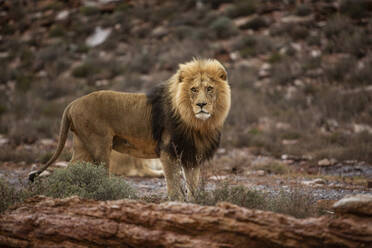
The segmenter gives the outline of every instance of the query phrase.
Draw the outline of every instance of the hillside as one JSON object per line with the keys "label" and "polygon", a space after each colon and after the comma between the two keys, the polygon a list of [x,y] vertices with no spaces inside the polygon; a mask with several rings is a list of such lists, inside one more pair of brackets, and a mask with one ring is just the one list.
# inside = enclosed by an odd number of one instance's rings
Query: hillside
{"label": "hillside", "polygon": [[1,2],[0,85],[0,132],[6,144],[0,155],[1,160],[19,160],[34,161],[44,155],[41,151],[21,157],[13,155],[14,147],[26,144],[35,144],[46,138],[56,138],[59,118],[65,105],[76,97],[98,89],[111,89],[123,91],[145,91],[154,85],[165,80],[177,69],[177,65],[194,57],[213,57],[218,59],[227,67],[232,88],[233,104],[224,135],[223,147],[251,147],[256,154],[265,154],[279,157],[284,154],[309,158],[316,161],[326,158],[372,162],[372,115],[370,105],[372,95],[371,16],[372,1],[253,1],[185,1],[181,3],[173,1],[20,1]]}

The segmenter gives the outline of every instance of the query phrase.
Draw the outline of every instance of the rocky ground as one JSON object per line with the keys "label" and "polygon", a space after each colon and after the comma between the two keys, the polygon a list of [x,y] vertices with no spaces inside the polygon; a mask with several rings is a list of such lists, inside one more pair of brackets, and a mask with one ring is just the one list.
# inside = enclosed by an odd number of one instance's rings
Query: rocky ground
{"label": "rocky ground", "polygon": [[[316,202],[323,207],[327,208],[331,206],[334,201],[343,198],[345,195],[363,193],[361,194],[372,194],[371,182],[372,174],[372,166],[364,162],[350,161],[341,162],[322,160],[315,165],[304,158],[290,157],[284,154],[280,160],[272,157],[254,155],[249,148],[228,150],[221,148],[213,160],[204,167],[203,172],[204,188],[208,191],[212,190],[226,183],[230,186],[244,186],[250,189],[265,193],[268,197],[275,196],[282,192],[298,191],[305,194],[309,197],[311,202]],[[124,177],[127,182],[136,190],[138,197],[148,199],[155,202],[160,202],[166,200],[166,186],[164,178]],[[25,187],[28,183],[27,178],[28,173],[33,170],[40,167],[41,163],[11,162],[0,162],[0,177],[4,179],[17,188]],[[67,162],[61,161],[51,167],[51,172],[56,168],[62,168],[67,166]],[[71,148],[68,142],[67,150]]]}

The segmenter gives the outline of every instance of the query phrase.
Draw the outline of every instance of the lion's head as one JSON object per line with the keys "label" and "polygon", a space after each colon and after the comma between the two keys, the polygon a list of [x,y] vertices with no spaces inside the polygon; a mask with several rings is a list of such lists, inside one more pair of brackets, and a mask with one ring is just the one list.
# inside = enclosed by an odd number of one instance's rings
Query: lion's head
{"label": "lion's head", "polygon": [[200,129],[206,128],[211,129],[221,127],[229,111],[231,99],[230,94],[230,88],[227,79],[227,73],[221,63],[213,59],[203,60],[199,59],[195,59],[185,64],[181,64],[177,72],[170,80],[170,94],[172,103],[172,107],[175,113],[181,117],[185,124],[193,128]]}

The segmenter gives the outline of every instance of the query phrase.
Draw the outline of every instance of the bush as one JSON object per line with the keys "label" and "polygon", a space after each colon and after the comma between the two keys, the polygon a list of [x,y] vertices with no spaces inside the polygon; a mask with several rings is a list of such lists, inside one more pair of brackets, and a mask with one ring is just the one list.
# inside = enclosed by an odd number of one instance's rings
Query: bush
{"label": "bush", "polygon": [[304,218],[317,216],[320,212],[315,204],[315,200],[311,192],[305,191],[304,189],[297,187],[289,189],[288,191],[282,190],[277,194],[260,192],[255,190],[251,190],[243,186],[235,186],[229,187],[227,183],[223,183],[222,185],[217,185],[215,189],[209,192],[205,191],[201,191],[196,198],[195,203],[203,205],[215,205],[219,202],[228,202],[243,207],[253,209],[257,209],[275,212],[278,213],[287,214],[299,218]]}
{"label": "bush", "polygon": [[265,201],[263,194],[259,192],[254,190],[250,190],[242,186],[237,186],[229,187],[227,183],[225,183],[221,186],[219,186],[213,190],[209,192],[205,191],[201,191],[196,197],[195,202],[202,205],[215,205],[219,202],[229,202],[236,205],[248,208],[254,208],[252,209],[263,208]]}
{"label": "bush", "polygon": [[223,16],[218,18],[214,21],[213,21],[209,27],[215,34],[217,38],[223,39],[228,38],[236,34],[237,34],[238,31],[236,26],[235,25],[232,21],[232,20],[227,17]]}
{"label": "bush", "polygon": [[301,16],[306,16],[310,15],[312,10],[311,9],[308,5],[304,4],[301,4],[297,6],[295,11],[296,15]]}
{"label": "bush", "polygon": [[240,1],[235,1],[234,0],[235,4],[226,10],[226,13],[229,17],[234,18],[241,16],[251,15],[252,14],[256,12],[257,8],[257,2],[254,0],[243,0],[245,1],[238,0]]}
{"label": "bush", "polygon": [[16,203],[19,202],[23,201],[28,195],[26,191],[21,190],[17,190],[13,187],[8,184],[4,179],[0,178],[0,200],[1,198],[0,205],[0,213],[4,212],[7,208]]}
{"label": "bush", "polygon": [[282,190],[276,195],[271,197],[268,201],[265,209],[273,212],[285,214],[293,216],[297,218],[304,218],[311,217],[319,215],[319,211],[316,206],[314,197],[311,193],[304,190],[300,188],[293,188],[286,191]]}
{"label": "bush", "polygon": [[124,180],[117,177],[109,177],[108,173],[105,167],[102,165],[97,166],[93,164],[81,162],[71,165],[66,169],[56,169],[51,176],[45,179],[38,179],[32,187],[31,191],[35,194],[40,194],[56,198],[63,198],[75,195],[84,198],[99,200],[115,200],[125,198],[135,199],[136,195],[134,191]]}
{"label": "bush", "polygon": [[368,14],[368,1],[362,0],[342,0],[340,6],[340,11],[341,13],[349,16],[352,18],[359,19],[367,16]]}

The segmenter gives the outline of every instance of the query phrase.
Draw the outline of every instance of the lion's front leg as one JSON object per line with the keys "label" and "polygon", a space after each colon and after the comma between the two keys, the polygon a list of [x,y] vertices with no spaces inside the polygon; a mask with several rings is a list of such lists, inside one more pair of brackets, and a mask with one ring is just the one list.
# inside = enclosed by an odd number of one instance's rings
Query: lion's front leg
{"label": "lion's front leg", "polygon": [[200,168],[198,165],[197,167],[189,168],[183,168],[185,176],[187,191],[187,195],[188,201],[194,201],[198,193],[200,185]]}
{"label": "lion's front leg", "polygon": [[182,188],[182,178],[181,169],[177,162],[171,159],[165,152],[161,152],[160,157],[166,181],[168,198],[173,201],[184,201],[185,197]]}

